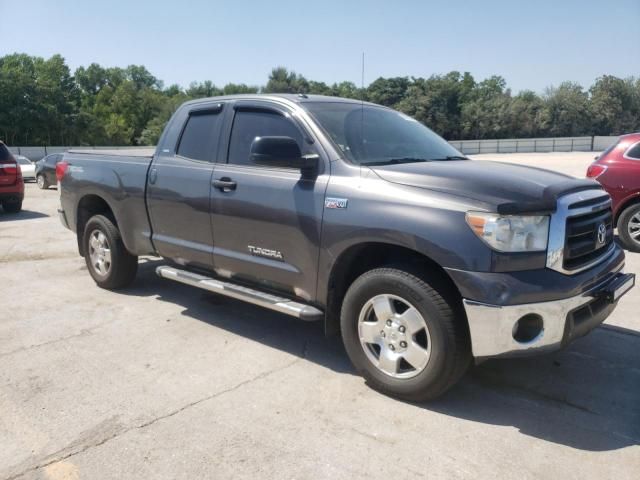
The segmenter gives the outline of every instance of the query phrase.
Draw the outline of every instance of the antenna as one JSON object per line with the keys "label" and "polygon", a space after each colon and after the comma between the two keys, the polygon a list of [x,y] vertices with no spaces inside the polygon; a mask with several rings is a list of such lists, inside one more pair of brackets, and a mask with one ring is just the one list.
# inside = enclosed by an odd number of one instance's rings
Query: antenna
{"label": "antenna", "polygon": [[365,54],[366,53],[362,52],[362,56],[361,79],[361,152],[364,152],[364,84],[365,62]]}
{"label": "antenna", "polygon": [[365,62],[365,54],[363,51],[362,56],[362,61],[361,80],[361,89],[362,87],[361,96],[362,100],[364,101],[364,97],[363,99],[364,93],[364,82]]}

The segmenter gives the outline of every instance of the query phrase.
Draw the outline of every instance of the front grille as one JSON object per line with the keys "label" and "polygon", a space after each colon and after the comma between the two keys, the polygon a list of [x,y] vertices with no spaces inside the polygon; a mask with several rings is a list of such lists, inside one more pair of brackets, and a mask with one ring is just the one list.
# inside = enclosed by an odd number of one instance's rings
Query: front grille
{"label": "front grille", "polygon": [[604,204],[608,202],[610,198],[608,194],[604,194],[597,197],[584,200],[573,203],[567,207],[571,210],[597,205]]}
{"label": "front grille", "polygon": [[[609,202],[600,206],[596,206],[592,212],[570,217],[566,219],[566,234],[563,261],[563,268],[570,271],[578,269],[593,262],[608,251],[613,241],[613,215]],[[598,240],[601,224],[605,229],[605,238],[603,243]]]}

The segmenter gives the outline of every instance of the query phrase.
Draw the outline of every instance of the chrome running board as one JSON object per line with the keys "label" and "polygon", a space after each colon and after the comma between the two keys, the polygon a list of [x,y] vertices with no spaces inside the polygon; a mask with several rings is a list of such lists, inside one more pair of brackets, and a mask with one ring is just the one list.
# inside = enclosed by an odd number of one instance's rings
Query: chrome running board
{"label": "chrome running board", "polygon": [[288,299],[213,278],[168,266],[160,266],[155,269],[158,276],[236,299],[295,317],[305,321],[315,321],[320,320],[324,317],[324,313],[315,307]]}

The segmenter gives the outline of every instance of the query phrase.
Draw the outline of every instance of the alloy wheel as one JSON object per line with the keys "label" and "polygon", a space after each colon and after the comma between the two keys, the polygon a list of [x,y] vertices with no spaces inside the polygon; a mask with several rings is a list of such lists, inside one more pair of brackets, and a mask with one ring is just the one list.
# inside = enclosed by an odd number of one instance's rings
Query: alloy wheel
{"label": "alloy wheel", "polygon": [[640,243],[640,212],[639,212],[632,216],[628,223],[627,228],[628,233],[632,240],[636,242],[636,243]]}
{"label": "alloy wheel", "polygon": [[360,312],[358,323],[358,333],[361,344],[367,357],[375,367],[387,375],[396,378],[412,378],[419,374],[428,364],[431,354],[431,338],[427,324],[421,313],[408,301],[400,297],[389,294],[382,294],[374,297],[365,303]]}
{"label": "alloy wheel", "polygon": [[95,230],[90,234],[89,245],[89,255],[92,267],[94,268],[95,272],[102,276],[106,276],[108,274],[111,267],[111,249],[106,235],[101,230]]}

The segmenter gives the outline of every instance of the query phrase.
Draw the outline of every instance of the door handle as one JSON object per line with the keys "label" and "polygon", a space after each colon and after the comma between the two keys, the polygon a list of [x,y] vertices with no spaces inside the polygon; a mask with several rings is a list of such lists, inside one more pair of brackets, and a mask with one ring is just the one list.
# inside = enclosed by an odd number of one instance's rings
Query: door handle
{"label": "door handle", "polygon": [[237,182],[233,181],[228,177],[222,177],[222,178],[214,180],[212,183],[213,186],[223,192],[228,192],[236,190],[237,186]]}
{"label": "door handle", "polygon": [[151,168],[151,169],[149,172],[149,183],[153,185],[154,184],[156,183],[157,177],[157,169],[155,168]]}

